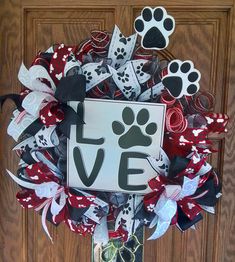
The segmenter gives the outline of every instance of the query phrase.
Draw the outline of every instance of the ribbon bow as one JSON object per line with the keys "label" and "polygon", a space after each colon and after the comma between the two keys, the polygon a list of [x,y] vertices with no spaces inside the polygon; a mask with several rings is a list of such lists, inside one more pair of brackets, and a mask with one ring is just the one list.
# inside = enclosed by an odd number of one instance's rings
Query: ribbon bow
{"label": "ribbon bow", "polygon": [[[46,233],[52,242],[52,240],[46,224],[46,219],[47,219],[55,224],[57,224],[64,221],[68,226],[71,230],[76,232],[82,234],[86,231],[89,231],[88,228],[91,224],[93,229],[95,224],[93,221],[84,221],[78,225],[72,225],[71,217],[73,217],[75,212],[76,216],[82,217],[85,212],[92,206],[96,206],[96,203],[94,203],[96,197],[85,193],[86,192],[78,192],[68,191],[68,189],[54,181],[59,181],[49,170],[45,165],[43,169],[39,167],[37,163],[27,167],[26,171],[31,182],[23,180],[15,176],[9,171],[7,170],[8,174],[16,183],[24,188],[23,190],[17,193],[17,198],[21,205],[25,208],[32,208],[36,211],[42,211],[42,225]],[[41,170],[44,172],[43,174]]]}
{"label": "ribbon bow", "polygon": [[64,187],[60,186],[60,185],[53,181],[48,182],[44,182],[40,184],[35,184],[30,182],[24,181],[19,178],[15,176],[8,170],[6,171],[14,181],[19,185],[23,187],[31,190],[27,192],[24,189],[23,192],[18,192],[17,196],[19,200],[21,198],[22,201],[20,201],[23,207],[34,208],[36,212],[42,210],[42,225],[46,233],[52,242],[52,237],[51,237],[46,224],[46,218],[49,207],[53,218],[54,222],[56,222],[55,218],[61,213],[66,204],[66,196]]}
{"label": "ribbon bow", "polygon": [[[149,181],[149,185],[153,192],[145,196],[144,201],[145,209],[150,212],[154,212],[155,216],[150,224],[150,228],[156,226],[155,231],[148,240],[155,239],[161,237],[167,230],[171,224],[177,224],[183,231],[189,227],[190,227],[201,219],[200,212],[203,208],[201,205],[205,204],[208,206],[213,206],[216,201],[208,201],[209,195],[214,197],[218,193],[219,183],[215,184],[211,183],[215,177],[210,165],[205,162],[205,159],[201,159],[198,154],[193,154],[190,159],[176,158],[171,162],[169,172],[167,176],[159,175]],[[206,185],[208,183],[211,185]]]}

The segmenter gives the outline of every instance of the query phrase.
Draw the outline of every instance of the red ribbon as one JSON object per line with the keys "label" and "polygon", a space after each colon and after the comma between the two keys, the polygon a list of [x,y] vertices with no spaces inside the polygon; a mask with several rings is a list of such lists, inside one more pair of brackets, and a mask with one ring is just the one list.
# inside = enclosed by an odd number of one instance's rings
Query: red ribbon
{"label": "red ribbon", "polygon": [[55,125],[59,123],[64,120],[64,113],[59,107],[58,103],[54,101],[53,101],[51,102],[50,102],[44,107],[40,110],[39,115],[40,119],[44,125],[49,126]]}
{"label": "red ribbon", "polygon": [[160,102],[167,105],[167,107],[170,107],[174,105],[176,101],[176,99],[170,95],[167,91],[165,91],[161,94],[160,101]]}
{"label": "red ribbon", "polygon": [[122,238],[120,239],[124,242],[126,242],[128,238],[128,232],[126,230],[125,231],[121,225],[120,225],[116,231],[109,230],[109,238],[113,239],[120,238]]}
{"label": "red ribbon", "polygon": [[96,54],[100,55],[104,55],[106,54],[108,50],[108,46],[110,42],[110,38],[108,33],[104,31],[98,31],[96,30],[91,32],[91,45],[93,49],[92,51]]}
{"label": "red ribbon", "polygon": [[204,116],[205,117],[207,121],[207,125],[209,132],[219,133],[223,132],[227,132],[226,126],[227,126],[229,119],[229,118],[226,114],[216,113],[205,113]]}
{"label": "red ribbon", "polygon": [[180,108],[176,107],[172,107],[172,108],[167,109],[166,114],[166,129],[170,132],[177,133],[181,133],[185,131],[187,127],[187,121],[183,114],[183,113]]}
{"label": "red ribbon", "polygon": [[210,93],[205,91],[201,92],[199,92],[193,96],[192,101],[191,99],[190,104],[192,112],[201,113],[208,112],[212,110],[214,106],[215,100],[214,96]]}

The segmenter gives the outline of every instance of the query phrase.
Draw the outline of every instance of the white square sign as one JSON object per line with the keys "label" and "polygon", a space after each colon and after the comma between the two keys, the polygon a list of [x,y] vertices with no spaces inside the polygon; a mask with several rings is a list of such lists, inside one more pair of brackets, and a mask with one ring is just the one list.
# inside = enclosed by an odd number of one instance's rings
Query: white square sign
{"label": "white square sign", "polygon": [[157,175],[145,157],[151,156],[158,159],[163,139],[164,132],[165,106],[164,104],[136,102],[93,99],[86,99],[83,103],[75,102],[68,103],[79,115],[83,117],[85,124],[71,127],[70,138],[68,142],[68,186],[91,190],[112,191],[131,193],[145,194],[151,191],[148,185],[148,181]]}

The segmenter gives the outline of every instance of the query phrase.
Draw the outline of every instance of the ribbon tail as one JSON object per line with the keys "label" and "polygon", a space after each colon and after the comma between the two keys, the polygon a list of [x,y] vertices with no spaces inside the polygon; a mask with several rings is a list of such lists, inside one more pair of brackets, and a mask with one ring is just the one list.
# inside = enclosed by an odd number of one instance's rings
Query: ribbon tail
{"label": "ribbon tail", "polygon": [[149,228],[153,228],[155,225],[156,227],[156,225],[158,221],[158,215],[156,215],[151,222],[149,226]]}
{"label": "ribbon tail", "polygon": [[165,221],[159,218],[157,224],[156,228],[154,232],[148,239],[149,240],[154,240],[160,237],[165,234],[165,233],[169,227],[171,222],[172,221]]}
{"label": "ribbon tail", "polygon": [[157,224],[154,233],[147,239],[149,240],[153,240],[158,238],[162,236],[166,232],[169,227],[171,223],[171,221],[175,214],[177,210],[177,203],[174,201],[165,197],[166,196],[162,195],[161,196],[157,203],[155,207],[155,210],[156,216],[154,219],[156,222],[156,218],[157,216]]}
{"label": "ribbon tail", "polygon": [[21,111],[23,110],[21,103],[21,99],[20,95],[16,94],[10,94],[6,95],[0,96],[0,110],[1,110],[4,104],[7,99],[11,99],[15,104],[18,110]]}
{"label": "ribbon tail", "polygon": [[99,244],[106,245],[108,243],[109,239],[107,223],[107,217],[105,216],[100,220],[100,224],[97,224],[95,228],[94,235],[94,243]]}
{"label": "ribbon tail", "polygon": [[39,186],[33,183],[27,182],[20,179],[16,176],[12,174],[9,170],[6,170],[8,175],[19,185],[26,188],[35,190],[35,189]]}
{"label": "ribbon tail", "polygon": [[64,114],[64,119],[62,122],[58,123],[58,129],[68,138],[70,138],[70,127],[71,125],[84,124],[84,123],[83,119],[79,117],[79,116],[69,105],[65,104],[61,104],[60,108],[63,110]]}
{"label": "ribbon tail", "polygon": [[53,244],[53,240],[48,230],[46,223],[46,216],[51,203],[47,203],[43,209],[41,219],[43,228],[45,232]]}
{"label": "ribbon tail", "polygon": [[51,205],[51,209],[50,209],[53,216],[57,216],[59,214],[66,204],[66,196],[64,192],[65,191],[61,192],[59,203],[59,204],[57,203],[55,198],[53,198]]}
{"label": "ribbon tail", "polygon": [[31,89],[30,78],[29,72],[27,68],[25,66],[23,62],[22,63],[18,73],[18,78],[21,83],[21,84],[30,89]]}

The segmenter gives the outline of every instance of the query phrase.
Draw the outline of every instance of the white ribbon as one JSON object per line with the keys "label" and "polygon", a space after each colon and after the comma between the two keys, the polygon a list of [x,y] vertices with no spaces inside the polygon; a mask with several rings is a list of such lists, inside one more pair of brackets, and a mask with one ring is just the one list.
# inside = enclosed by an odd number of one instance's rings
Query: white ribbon
{"label": "white ribbon", "polygon": [[54,96],[51,95],[47,93],[39,91],[32,91],[24,98],[22,102],[22,106],[26,111],[28,113],[34,116],[35,117],[39,117],[39,113],[42,108],[48,103],[52,101],[57,101]]}
{"label": "white ribbon", "polygon": [[93,235],[94,243],[98,244],[102,244],[103,246],[107,244],[109,240],[108,230],[107,221],[107,216],[105,216],[101,218],[100,223],[96,225],[94,232],[94,237]]}
{"label": "white ribbon", "polygon": [[[39,65],[35,65],[33,66],[28,70],[22,62],[20,69],[18,73],[18,78],[19,80],[24,86],[33,91],[37,91],[44,92],[48,93],[53,94],[56,88],[54,82],[50,76],[47,71],[43,66]],[[39,80],[41,78],[43,78],[50,82],[51,86],[51,88],[46,85]]]}

